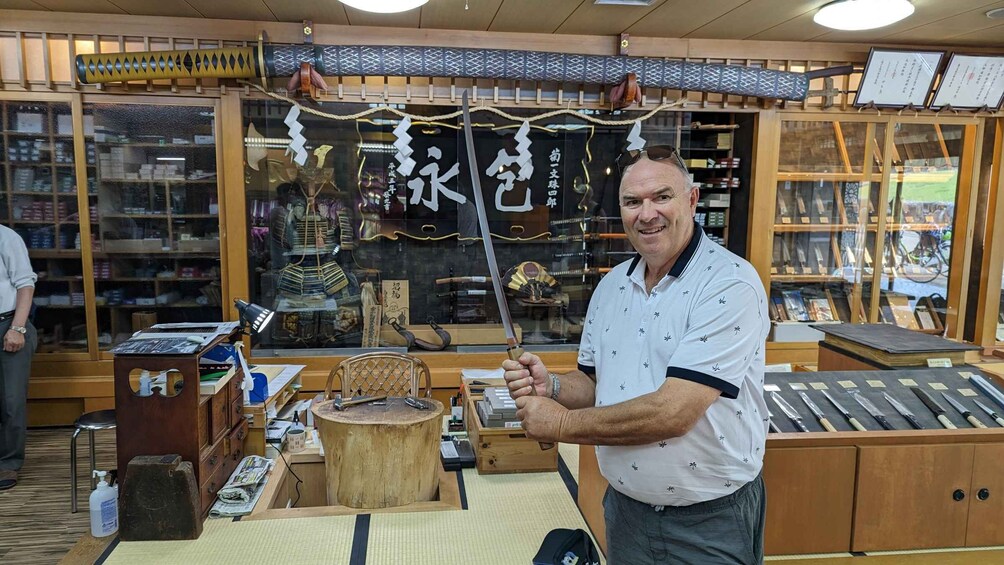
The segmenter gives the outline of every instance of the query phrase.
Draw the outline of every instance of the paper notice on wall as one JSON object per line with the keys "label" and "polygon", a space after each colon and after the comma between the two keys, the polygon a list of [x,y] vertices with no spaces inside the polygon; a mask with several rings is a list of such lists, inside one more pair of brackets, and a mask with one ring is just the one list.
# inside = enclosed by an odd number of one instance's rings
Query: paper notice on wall
{"label": "paper notice on wall", "polygon": [[382,280],[383,310],[382,324],[388,324],[392,318],[400,325],[405,326],[410,324],[409,280]]}

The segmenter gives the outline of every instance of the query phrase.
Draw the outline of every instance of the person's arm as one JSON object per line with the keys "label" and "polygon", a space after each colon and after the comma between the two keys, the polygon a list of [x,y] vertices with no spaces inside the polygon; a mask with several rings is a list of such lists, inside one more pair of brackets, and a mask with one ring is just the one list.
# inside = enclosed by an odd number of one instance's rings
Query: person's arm
{"label": "person's arm", "polygon": [[16,294],[16,301],[14,314],[12,320],[12,325],[24,327],[26,326],[32,303],[34,291],[34,286],[25,286],[17,289]]}
{"label": "person's arm", "polygon": [[559,441],[579,444],[602,445],[642,445],[681,436],[689,432],[713,402],[722,394],[720,390],[694,382],[669,377],[657,391],[615,405],[568,411],[560,428]]}
{"label": "person's arm", "polygon": [[[505,370],[504,377],[511,396],[515,399],[531,394],[531,385],[538,397],[551,398],[554,389],[550,373],[538,356],[525,352],[518,361],[508,360],[503,361],[502,366]],[[559,391],[556,400],[568,409],[591,407],[595,404],[595,382],[591,376],[579,370],[575,370],[569,373],[555,376],[559,379]]]}
{"label": "person's arm", "polygon": [[[555,375],[559,382],[558,387],[558,394],[553,398],[563,406],[571,410],[590,408],[595,405],[595,377],[577,369],[568,373]],[[547,396],[552,398],[553,390],[553,382],[548,382]]]}
{"label": "person's arm", "polygon": [[[28,316],[30,312],[34,290],[34,284],[37,278],[31,267],[30,260],[24,242],[18,237],[7,245],[3,251],[8,269],[8,278],[16,289],[15,311],[11,322],[12,326],[26,327]],[[9,329],[3,337],[4,351],[9,352],[17,352],[25,345],[25,336],[19,332]]]}

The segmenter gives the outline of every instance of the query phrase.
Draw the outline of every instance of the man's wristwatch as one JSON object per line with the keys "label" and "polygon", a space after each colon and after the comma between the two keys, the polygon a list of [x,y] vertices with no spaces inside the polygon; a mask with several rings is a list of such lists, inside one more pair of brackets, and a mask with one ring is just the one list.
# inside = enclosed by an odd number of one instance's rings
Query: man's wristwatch
{"label": "man's wristwatch", "polygon": [[556,400],[560,392],[560,381],[557,375],[551,372],[548,373],[551,380],[552,390],[550,396],[551,400]]}
{"label": "man's wristwatch", "polygon": [[19,333],[23,335],[26,334],[27,330],[26,327],[22,326],[11,325],[9,328],[9,331],[14,331]]}

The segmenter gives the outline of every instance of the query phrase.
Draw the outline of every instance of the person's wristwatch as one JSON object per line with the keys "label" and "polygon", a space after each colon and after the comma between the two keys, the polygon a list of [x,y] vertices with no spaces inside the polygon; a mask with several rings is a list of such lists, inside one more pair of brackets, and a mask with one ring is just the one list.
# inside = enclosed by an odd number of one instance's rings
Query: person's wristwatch
{"label": "person's wristwatch", "polygon": [[27,328],[23,326],[20,326],[12,325],[9,327],[9,331],[14,331],[19,333],[23,335],[27,333]]}
{"label": "person's wristwatch", "polygon": [[556,400],[560,392],[560,381],[557,375],[549,371],[548,375],[551,380],[552,390],[550,396],[551,400]]}

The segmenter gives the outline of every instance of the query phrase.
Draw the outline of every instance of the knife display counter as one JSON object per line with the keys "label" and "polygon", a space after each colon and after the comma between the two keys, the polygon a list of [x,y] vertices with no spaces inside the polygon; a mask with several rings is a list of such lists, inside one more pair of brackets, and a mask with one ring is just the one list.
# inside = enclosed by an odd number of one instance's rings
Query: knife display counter
{"label": "knife display counter", "polygon": [[[778,433],[768,434],[763,473],[768,494],[765,552],[772,555],[1004,545],[1004,531],[997,525],[1004,512],[1004,473],[999,472],[1004,456],[1004,427],[979,407],[978,402],[999,414],[1004,409],[974,383],[974,376],[985,378],[999,392],[1004,389],[1004,380],[995,373],[967,366],[951,368],[785,373],[767,373],[765,399]],[[598,538],[602,536],[602,506],[599,502],[607,485],[597,469],[591,446],[581,447],[579,505]],[[948,429],[911,389],[925,390],[945,411],[940,415],[957,429]],[[797,427],[771,397],[777,394],[795,411],[808,432],[796,432]],[[805,394],[837,432],[827,432],[799,393]],[[988,428],[977,428],[941,394],[945,393]],[[916,429],[883,395],[897,401],[924,429]],[[887,430],[855,397],[860,396],[895,429]],[[849,420],[853,417],[867,431],[856,431]],[[824,395],[824,391],[842,407],[838,408]]]}

